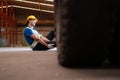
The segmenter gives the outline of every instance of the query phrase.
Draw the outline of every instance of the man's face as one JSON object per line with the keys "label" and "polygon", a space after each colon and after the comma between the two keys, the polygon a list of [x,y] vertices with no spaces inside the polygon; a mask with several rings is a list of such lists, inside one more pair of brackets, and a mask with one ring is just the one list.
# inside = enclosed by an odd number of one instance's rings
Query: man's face
{"label": "man's face", "polygon": [[36,20],[29,20],[29,24],[32,26],[35,26],[37,22]]}

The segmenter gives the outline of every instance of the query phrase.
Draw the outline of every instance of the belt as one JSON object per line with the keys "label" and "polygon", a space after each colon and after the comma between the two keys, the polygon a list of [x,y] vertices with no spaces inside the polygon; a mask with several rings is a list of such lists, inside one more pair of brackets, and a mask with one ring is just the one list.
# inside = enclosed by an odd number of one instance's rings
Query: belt
{"label": "belt", "polygon": [[35,41],[30,45],[30,49],[31,47],[32,49],[39,43]]}

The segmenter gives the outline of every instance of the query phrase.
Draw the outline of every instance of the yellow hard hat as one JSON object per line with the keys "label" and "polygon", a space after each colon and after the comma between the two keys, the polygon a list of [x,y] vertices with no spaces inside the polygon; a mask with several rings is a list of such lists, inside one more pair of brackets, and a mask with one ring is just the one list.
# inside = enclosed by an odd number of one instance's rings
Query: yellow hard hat
{"label": "yellow hard hat", "polygon": [[30,20],[31,19],[38,21],[38,19],[33,15],[31,15],[27,17],[26,21]]}

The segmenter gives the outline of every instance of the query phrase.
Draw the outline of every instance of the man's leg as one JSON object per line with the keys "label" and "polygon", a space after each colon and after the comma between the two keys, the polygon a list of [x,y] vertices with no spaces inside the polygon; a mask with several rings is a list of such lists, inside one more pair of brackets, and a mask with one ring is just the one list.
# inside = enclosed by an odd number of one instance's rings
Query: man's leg
{"label": "man's leg", "polygon": [[51,41],[49,42],[47,43],[49,44],[55,44],[52,46],[56,47],[56,41],[54,41],[54,40],[56,36],[55,37],[56,29],[57,28],[53,28],[55,29],[50,32],[49,31],[48,35],[45,37]]}
{"label": "man's leg", "polygon": [[47,36],[45,37],[52,41],[55,37],[55,35],[56,29],[52,30],[54,31],[49,32]]}
{"label": "man's leg", "polygon": [[47,50],[50,49],[45,46],[39,43],[33,48],[33,51],[40,50]]}

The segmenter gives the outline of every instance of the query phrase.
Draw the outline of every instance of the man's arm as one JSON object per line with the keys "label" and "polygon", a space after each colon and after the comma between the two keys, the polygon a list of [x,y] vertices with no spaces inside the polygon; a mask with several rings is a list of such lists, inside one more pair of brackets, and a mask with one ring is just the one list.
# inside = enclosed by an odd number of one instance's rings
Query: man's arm
{"label": "man's arm", "polygon": [[45,37],[41,35],[40,38],[46,42],[47,42],[51,41]]}
{"label": "man's arm", "polygon": [[44,46],[48,47],[48,45],[42,38],[38,38],[34,35],[36,34],[31,34],[33,35],[29,36],[39,43],[43,44]]}

